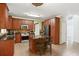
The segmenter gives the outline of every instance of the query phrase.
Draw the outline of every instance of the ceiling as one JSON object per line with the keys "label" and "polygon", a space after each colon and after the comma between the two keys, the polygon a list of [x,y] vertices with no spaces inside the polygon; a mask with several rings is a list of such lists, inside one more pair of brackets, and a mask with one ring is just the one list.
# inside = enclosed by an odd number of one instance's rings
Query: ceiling
{"label": "ceiling", "polygon": [[[39,19],[43,20],[48,18],[52,18],[58,15],[63,16],[63,17],[69,14],[79,14],[79,6],[78,8],[79,4],[79,3],[45,3],[41,6],[37,7],[34,6],[30,3],[7,3],[7,4],[9,8],[9,13],[10,15],[19,17],[26,18]],[[36,18],[36,16],[37,16],[37,17]],[[39,16],[39,17],[38,18],[38,16]]]}

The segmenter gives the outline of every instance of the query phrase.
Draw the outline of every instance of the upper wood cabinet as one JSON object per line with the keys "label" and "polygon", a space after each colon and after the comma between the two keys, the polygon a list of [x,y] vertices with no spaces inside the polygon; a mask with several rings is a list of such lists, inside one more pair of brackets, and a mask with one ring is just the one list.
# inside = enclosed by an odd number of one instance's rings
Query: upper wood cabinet
{"label": "upper wood cabinet", "polygon": [[21,29],[21,25],[23,24],[28,25],[28,29],[25,30],[33,30],[34,28],[34,22],[29,20],[16,18],[12,18],[13,22],[13,29]]}
{"label": "upper wood cabinet", "polygon": [[13,29],[20,29],[20,28],[21,24],[20,26],[21,22],[20,20],[16,18],[12,18],[13,22]]}
{"label": "upper wood cabinet", "polygon": [[21,25],[24,24],[28,25],[28,29],[25,30],[33,30],[34,28],[34,22],[29,20],[21,20]]}
{"label": "upper wood cabinet", "polygon": [[8,20],[8,8],[6,4],[4,3],[0,3],[0,30],[2,28],[6,28],[7,27],[7,23],[6,23]]}
{"label": "upper wood cabinet", "polygon": [[9,21],[8,19],[9,24],[8,22],[9,29],[13,29],[13,23],[12,16],[9,16]]}
{"label": "upper wood cabinet", "polygon": [[12,16],[9,16],[7,21],[6,22],[6,29],[13,29],[13,23]]}

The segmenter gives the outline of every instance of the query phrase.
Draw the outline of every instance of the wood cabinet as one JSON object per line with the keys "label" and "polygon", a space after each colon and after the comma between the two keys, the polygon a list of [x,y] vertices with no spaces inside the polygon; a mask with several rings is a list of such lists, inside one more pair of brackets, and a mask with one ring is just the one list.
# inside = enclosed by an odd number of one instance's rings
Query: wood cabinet
{"label": "wood cabinet", "polygon": [[7,27],[5,28],[9,29],[13,29],[13,23],[12,16],[9,16],[7,22],[6,21],[7,25],[6,24]]}
{"label": "wood cabinet", "polygon": [[29,30],[29,31],[34,29],[34,22],[30,20],[21,20],[21,25],[24,24],[28,25],[28,29],[25,30]]}
{"label": "wood cabinet", "polygon": [[[12,18],[13,20],[13,28],[14,30],[22,32],[23,31],[30,31],[34,29],[34,22],[26,19],[22,19],[16,18]],[[20,43],[21,41],[21,33],[17,34],[15,34],[15,41],[16,43]],[[24,24],[28,25],[28,29],[25,30],[21,30],[21,25]],[[28,43],[30,44],[31,41]],[[30,41],[31,39],[32,38],[29,39]]]}
{"label": "wood cabinet", "polygon": [[30,44],[29,49],[32,53],[39,53],[37,52],[42,53],[40,51],[41,48],[42,50],[41,51],[43,52],[45,52],[43,51],[47,49],[42,49],[46,47],[46,41],[44,36],[37,36],[35,37],[34,35],[30,34],[30,39],[32,40],[29,40],[30,42],[29,46]]}
{"label": "wood cabinet", "polygon": [[22,19],[16,18],[12,18],[13,20],[13,29],[21,29],[21,25],[24,24],[28,25],[28,29],[25,30],[29,30],[29,31],[34,29],[34,22],[26,19]]}
{"label": "wood cabinet", "polygon": [[50,27],[50,31],[51,39],[53,44],[60,44],[60,17],[56,17],[53,19],[48,19],[43,22],[43,30],[45,25],[46,26],[50,25],[51,29]]}
{"label": "wood cabinet", "polygon": [[21,43],[21,34],[20,33],[16,33],[15,36],[15,43]]}
{"label": "wood cabinet", "polygon": [[0,56],[13,56],[14,54],[14,40],[10,39],[11,40],[0,40]]}
{"label": "wood cabinet", "polygon": [[54,30],[53,32],[56,32],[54,33],[53,42],[55,44],[60,44],[60,17],[55,17],[55,23],[53,24],[55,29]]}
{"label": "wood cabinet", "polygon": [[51,19],[51,37],[53,44],[60,44],[60,17],[56,17],[53,19]]}
{"label": "wood cabinet", "polygon": [[20,29],[21,25],[21,20],[20,20],[17,18],[12,18],[13,20],[13,29]]}
{"label": "wood cabinet", "polygon": [[36,53],[35,42],[33,38],[33,35],[31,33],[29,36],[29,49],[32,53]]}
{"label": "wood cabinet", "polygon": [[0,28],[6,28],[7,27],[8,15],[8,8],[6,4],[4,3],[0,3]]}

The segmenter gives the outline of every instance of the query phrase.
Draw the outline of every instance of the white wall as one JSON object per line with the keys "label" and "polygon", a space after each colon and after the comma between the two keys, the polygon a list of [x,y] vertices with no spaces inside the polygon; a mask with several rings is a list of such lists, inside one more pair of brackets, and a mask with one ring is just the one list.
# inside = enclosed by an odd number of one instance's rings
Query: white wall
{"label": "white wall", "polygon": [[67,29],[66,18],[62,17],[61,16],[60,25],[60,44],[65,43],[67,38]]}
{"label": "white wall", "polygon": [[72,15],[70,18],[72,19],[67,19],[67,42],[69,39],[69,43],[75,42],[74,41],[79,43],[79,15]]}
{"label": "white wall", "polygon": [[72,44],[74,40],[74,16],[73,15],[69,15],[67,18],[67,42],[66,40],[67,44],[71,44],[70,43]]}
{"label": "white wall", "polygon": [[79,16],[78,15],[74,15],[74,41],[79,43]]}

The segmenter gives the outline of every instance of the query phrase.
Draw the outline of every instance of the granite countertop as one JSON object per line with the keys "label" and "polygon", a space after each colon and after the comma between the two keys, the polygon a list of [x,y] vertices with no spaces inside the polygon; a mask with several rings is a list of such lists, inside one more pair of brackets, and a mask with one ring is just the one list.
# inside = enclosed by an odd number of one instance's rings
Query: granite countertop
{"label": "granite countertop", "polygon": [[3,34],[1,35],[0,36],[0,40],[5,40],[14,39],[14,35],[11,35]]}
{"label": "granite countertop", "polygon": [[14,35],[7,35],[7,39],[14,39]]}
{"label": "granite countertop", "polygon": [[45,36],[38,35],[34,37],[32,38],[34,39],[45,38]]}
{"label": "granite countertop", "polygon": [[0,33],[0,39],[1,39],[7,35],[5,34]]}

